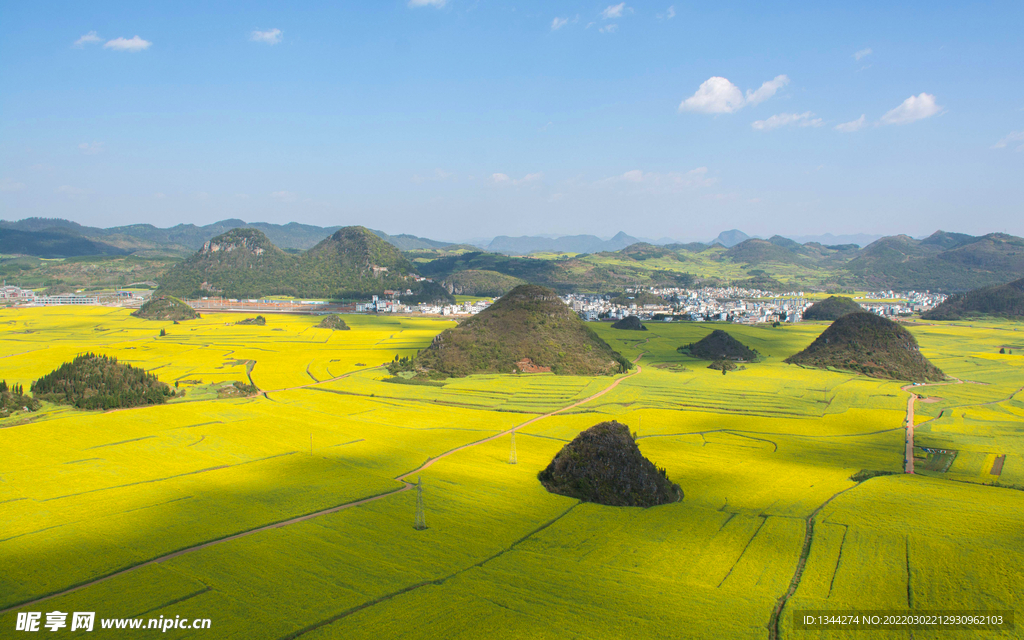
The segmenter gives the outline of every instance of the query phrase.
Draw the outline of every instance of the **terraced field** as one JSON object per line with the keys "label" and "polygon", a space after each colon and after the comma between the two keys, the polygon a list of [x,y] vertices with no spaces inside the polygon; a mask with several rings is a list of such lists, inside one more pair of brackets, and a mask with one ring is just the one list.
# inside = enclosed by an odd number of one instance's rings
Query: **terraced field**
{"label": "terraced field", "polygon": [[[781,360],[809,344],[826,326],[724,327],[766,358],[724,376],[675,350],[710,333],[715,324],[653,324],[641,338],[597,324],[600,334],[642,368],[627,376],[576,379],[545,374],[468,377],[433,386],[390,383],[379,365],[423,347],[451,321],[346,315],[351,332],[315,329],[316,317],[268,316],[266,327],[235,325],[242,315],[216,314],[177,325],[139,320],[120,310],[51,308],[0,312],[0,378],[25,385],[85,349],[148,368],[188,394],[166,405],[103,413],[51,407],[0,421],[0,636],[12,635],[17,611],[95,611],[98,618],[211,618],[209,637],[264,638],[610,637],[815,638],[835,635],[793,629],[792,612],[798,609],[1014,609],[1024,596],[1024,524],[1023,355],[998,355],[999,346],[1024,343],[1013,324],[911,326],[927,357],[965,383],[914,389],[936,402],[917,402],[917,445],[959,452],[948,470],[902,475],[906,394],[899,383],[787,366]],[[636,430],[641,450],[685,490],[684,501],[644,510],[585,504],[545,492],[535,477],[566,441],[595,422],[615,418]],[[263,393],[249,398],[218,398],[220,386],[251,379]],[[1021,637],[1021,632],[915,632],[914,638]],[[403,480],[422,479],[427,530],[413,529],[416,495]],[[864,470],[894,473],[855,482],[850,477]],[[507,464],[513,427],[519,464]],[[165,637],[201,637],[201,633],[169,629]],[[906,632],[875,632],[871,637],[906,638]],[[1006,455],[998,477],[990,472],[1000,455]]]}

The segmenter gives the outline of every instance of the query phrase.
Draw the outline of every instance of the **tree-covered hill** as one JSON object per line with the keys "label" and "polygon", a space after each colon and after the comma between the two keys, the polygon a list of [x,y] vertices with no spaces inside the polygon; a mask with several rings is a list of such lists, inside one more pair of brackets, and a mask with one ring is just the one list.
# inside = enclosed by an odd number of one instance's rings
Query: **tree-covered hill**
{"label": "tree-covered hill", "polygon": [[169,386],[159,381],[155,375],[138,368],[118,362],[116,358],[87,353],[75,357],[72,362],[66,363],[32,383],[31,389],[36,398],[60,404],[69,404],[81,409],[101,409],[105,410],[163,403],[177,394]]}
{"label": "tree-covered hill", "polygon": [[631,365],[598,336],[552,290],[534,285],[520,285],[478,314],[436,336],[432,344],[410,361],[398,361],[391,366],[391,372],[413,371],[422,376],[439,377],[460,377],[476,373],[500,373],[549,370],[557,374],[574,375],[607,375],[627,370]]}
{"label": "tree-covered hill", "polygon": [[857,312],[845,315],[836,320],[806,349],[786,359],[787,363],[826,369],[831,368],[849,370],[873,377],[921,382],[943,380],[946,376],[921,354],[916,340],[908,330],[894,322],[868,312]]}
{"label": "tree-covered hill", "polygon": [[1024,278],[1006,284],[978,289],[962,294],[951,296],[935,308],[922,314],[922,318],[930,320],[954,320],[976,316],[995,316],[1018,319],[1024,317]]}
{"label": "tree-covered hill", "polygon": [[860,312],[864,310],[860,305],[848,297],[840,296],[830,296],[829,298],[816,302],[803,313],[803,320],[833,321],[846,314]]}

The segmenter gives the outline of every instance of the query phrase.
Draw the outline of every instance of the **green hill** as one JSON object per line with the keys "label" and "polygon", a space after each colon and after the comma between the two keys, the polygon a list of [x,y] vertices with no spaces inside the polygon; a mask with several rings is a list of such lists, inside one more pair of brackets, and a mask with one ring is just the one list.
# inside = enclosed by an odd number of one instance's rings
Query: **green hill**
{"label": "green hill", "polygon": [[72,362],[63,364],[58,368],[33,382],[31,389],[36,398],[60,404],[69,404],[81,409],[101,409],[105,410],[163,403],[177,394],[167,385],[159,381],[155,375],[138,368],[118,362],[116,358],[89,353],[76,356]]}
{"label": "green hill", "polygon": [[643,456],[626,426],[613,420],[597,424],[583,432],[563,447],[548,466],[537,477],[548,491],[580,500],[612,506],[632,506],[647,507],[679,501],[683,496],[681,488],[670,481],[664,469],[659,469]]}
{"label": "green hill", "polygon": [[451,376],[460,377],[475,373],[484,373],[549,370],[557,374],[572,375],[605,375],[626,371],[631,365],[590,329],[552,290],[534,285],[520,285],[489,307],[455,327],[436,336],[431,346],[421,352],[413,359],[392,363],[391,372],[414,371],[420,375],[439,378]]}
{"label": "green hill", "polygon": [[494,271],[470,269],[455,272],[445,277],[439,284],[453,294],[475,296],[501,296],[518,286],[525,283],[523,279]]}
{"label": "green hill", "polygon": [[385,290],[397,291],[403,301],[410,303],[439,300],[449,302],[455,301],[450,294],[435,283],[417,279],[412,265],[398,249],[363,227],[344,227],[306,251],[298,254],[287,253],[279,249],[258,229],[236,228],[213,238],[191,257],[169,269],[162,279],[159,292],[181,296],[220,295],[231,298],[256,298],[271,295],[286,295],[317,298],[356,298],[383,294]]}
{"label": "green hill", "polygon": [[818,368],[832,368],[849,370],[873,377],[921,382],[943,380],[946,375],[922,356],[915,338],[903,327],[889,320],[868,312],[858,312],[845,315],[836,320],[807,348],[785,360],[785,362]]}
{"label": "green hill", "polygon": [[646,331],[647,327],[643,325],[639,318],[635,314],[621,319],[613,324],[612,323],[612,328],[623,330],[629,330]]}
{"label": "green hill", "polygon": [[134,311],[131,315],[148,320],[169,321],[178,321],[196,319],[201,316],[194,309],[175,297],[163,295],[165,296],[155,296],[143,304],[138,310]]}
{"label": "green hill", "polygon": [[865,309],[848,297],[840,296],[831,296],[828,298],[815,303],[805,311],[802,317],[805,320],[812,320],[833,321],[846,314],[860,312]]}
{"label": "green hill", "polygon": [[317,328],[325,328],[335,330],[350,330],[350,328],[340,316],[336,314],[333,314],[322,317],[324,318],[317,324]]}
{"label": "green hill", "polygon": [[1006,284],[974,290],[964,294],[951,296],[935,308],[922,314],[922,318],[930,320],[955,320],[967,317],[987,315],[1014,318],[1024,317],[1024,278]]}
{"label": "green hill", "polygon": [[758,353],[744,345],[724,330],[716,329],[699,341],[678,348],[677,351],[688,354],[696,358],[707,360],[721,360],[752,361],[758,359]]}

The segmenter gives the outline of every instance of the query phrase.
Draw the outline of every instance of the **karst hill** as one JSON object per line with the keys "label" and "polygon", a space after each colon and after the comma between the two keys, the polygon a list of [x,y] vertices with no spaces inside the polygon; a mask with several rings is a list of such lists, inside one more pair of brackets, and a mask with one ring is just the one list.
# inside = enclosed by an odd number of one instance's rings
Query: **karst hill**
{"label": "karst hill", "polygon": [[412,265],[397,248],[363,227],[354,226],[341,228],[308,250],[300,253],[285,252],[275,246],[261,231],[251,228],[236,228],[207,241],[201,249],[184,261],[174,266],[163,276],[159,292],[179,296],[219,295],[235,298],[253,298],[271,295],[288,295],[313,298],[365,297],[389,290],[398,292],[405,302],[436,301],[455,301],[451,294],[435,283],[418,278]]}
{"label": "karst hill", "polygon": [[585,501],[612,506],[633,506],[648,507],[682,500],[683,494],[679,486],[671,482],[664,470],[660,470],[642,455],[627,426],[614,421],[597,424],[583,432],[563,447],[548,466],[538,474],[538,478],[548,491]]}
{"label": "karst hill", "polygon": [[557,374],[572,375],[606,375],[624,371],[631,367],[628,361],[600,338],[552,290],[534,285],[520,285],[478,314],[436,336],[432,344],[410,361],[392,364],[392,373],[405,370],[432,377],[459,377],[476,373],[505,373],[549,370]]}
{"label": "karst hill", "polygon": [[784,361],[788,363],[825,369],[832,368],[852,371],[873,377],[921,382],[942,380],[946,376],[921,354],[916,340],[911,333],[897,323],[868,312],[858,312],[843,316],[834,322],[807,348]]}
{"label": "karst hill", "polygon": [[177,298],[170,296],[156,296],[147,301],[138,309],[131,314],[142,319],[164,321],[179,321],[195,319],[201,317],[194,309]]}
{"label": "karst hill", "polygon": [[752,362],[758,359],[758,353],[754,350],[749,348],[725,331],[720,329],[716,329],[699,341],[678,348],[677,351],[704,360],[727,360]]}
{"label": "karst hill", "polygon": [[647,327],[643,325],[639,318],[635,314],[621,319],[618,321],[612,324],[612,328],[623,330],[629,330],[646,331]]}
{"label": "karst hill", "polygon": [[816,302],[805,311],[802,316],[803,320],[833,321],[847,314],[865,311],[863,307],[848,297],[840,296],[830,296],[829,298]]}
{"label": "karst hill", "polygon": [[994,316],[1018,319],[1024,317],[1024,278],[1006,284],[978,289],[962,294],[951,296],[935,308],[922,314],[922,318],[930,320],[955,320],[967,317],[984,316]]}

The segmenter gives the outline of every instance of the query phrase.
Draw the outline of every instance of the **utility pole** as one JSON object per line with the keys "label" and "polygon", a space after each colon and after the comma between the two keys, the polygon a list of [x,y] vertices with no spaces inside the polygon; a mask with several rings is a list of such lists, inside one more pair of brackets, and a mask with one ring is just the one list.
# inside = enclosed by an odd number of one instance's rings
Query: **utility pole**
{"label": "utility pole", "polygon": [[420,477],[418,477],[416,487],[417,496],[416,507],[416,515],[414,529],[419,530],[423,530],[427,529],[427,524],[426,526],[423,507],[422,488],[422,481]]}
{"label": "utility pole", "polygon": [[310,454],[312,457],[313,453],[313,444],[312,433],[310,433]]}
{"label": "utility pole", "polygon": [[511,448],[510,455],[509,464],[517,464],[517,455],[515,439],[515,431],[511,431]]}

